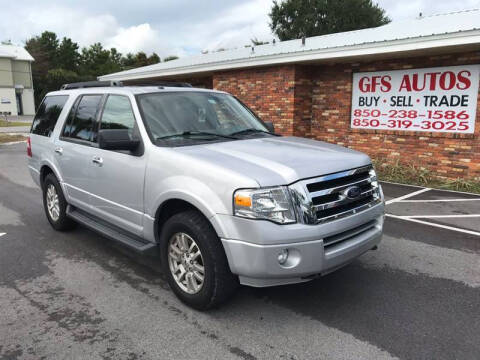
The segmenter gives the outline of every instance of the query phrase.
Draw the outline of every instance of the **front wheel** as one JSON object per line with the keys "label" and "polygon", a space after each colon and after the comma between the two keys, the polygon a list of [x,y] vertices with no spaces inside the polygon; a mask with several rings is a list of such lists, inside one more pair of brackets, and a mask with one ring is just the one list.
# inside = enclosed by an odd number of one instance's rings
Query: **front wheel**
{"label": "front wheel", "polygon": [[230,271],[224,250],[218,237],[208,221],[198,211],[186,211],[173,216],[164,224],[161,234],[161,249],[162,265],[170,286],[177,296],[186,304],[200,310],[205,310],[216,306],[227,299],[233,292],[238,284],[238,280]]}

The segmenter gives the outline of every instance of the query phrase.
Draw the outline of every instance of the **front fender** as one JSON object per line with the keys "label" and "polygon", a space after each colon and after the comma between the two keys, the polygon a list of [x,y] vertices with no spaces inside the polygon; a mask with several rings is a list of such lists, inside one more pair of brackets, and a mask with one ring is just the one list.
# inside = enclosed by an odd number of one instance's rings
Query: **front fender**
{"label": "front fender", "polygon": [[[212,218],[216,213],[225,214],[231,214],[231,189],[214,189],[197,179],[187,176],[172,176],[160,182],[148,184],[145,192],[146,212],[151,219],[155,218],[157,210],[167,201],[173,199],[178,199],[189,203],[195,207],[208,219]],[[221,236],[221,230],[212,223],[219,236]]]}

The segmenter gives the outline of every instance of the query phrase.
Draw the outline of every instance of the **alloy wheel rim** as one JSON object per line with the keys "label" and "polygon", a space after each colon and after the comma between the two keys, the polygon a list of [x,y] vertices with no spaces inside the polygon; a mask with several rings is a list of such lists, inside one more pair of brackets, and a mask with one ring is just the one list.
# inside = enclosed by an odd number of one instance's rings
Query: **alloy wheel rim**
{"label": "alloy wheel rim", "polygon": [[177,285],[184,291],[189,294],[196,294],[202,289],[204,282],[205,274],[203,258],[200,250],[196,242],[187,234],[180,232],[173,235],[170,239],[168,249],[168,259],[170,271]]}
{"label": "alloy wheel rim", "polygon": [[53,184],[49,184],[47,188],[46,198],[47,204],[47,209],[50,217],[53,221],[57,221],[59,219],[60,215],[60,209],[58,195],[56,191],[55,187]]}

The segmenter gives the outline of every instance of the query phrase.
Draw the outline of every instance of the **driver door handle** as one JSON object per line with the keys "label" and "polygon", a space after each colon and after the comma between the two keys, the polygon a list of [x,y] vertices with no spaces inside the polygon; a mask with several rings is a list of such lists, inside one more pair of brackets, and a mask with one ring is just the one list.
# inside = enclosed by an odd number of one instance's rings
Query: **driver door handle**
{"label": "driver door handle", "polygon": [[63,154],[63,148],[59,147],[56,147],[54,151],[58,154],[61,155]]}
{"label": "driver door handle", "polygon": [[102,166],[103,162],[103,159],[102,158],[98,156],[94,156],[92,159],[92,162],[99,165],[100,166]]}

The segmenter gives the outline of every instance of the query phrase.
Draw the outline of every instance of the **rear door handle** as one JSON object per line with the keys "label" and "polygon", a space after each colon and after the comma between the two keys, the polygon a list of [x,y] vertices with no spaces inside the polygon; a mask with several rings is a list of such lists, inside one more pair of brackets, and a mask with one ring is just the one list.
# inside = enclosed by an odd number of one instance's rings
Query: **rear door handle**
{"label": "rear door handle", "polygon": [[103,162],[103,159],[102,158],[98,156],[94,156],[92,159],[92,162],[99,165],[100,166],[102,166]]}
{"label": "rear door handle", "polygon": [[63,153],[63,148],[59,147],[56,147],[54,151],[60,155],[64,154]]}

